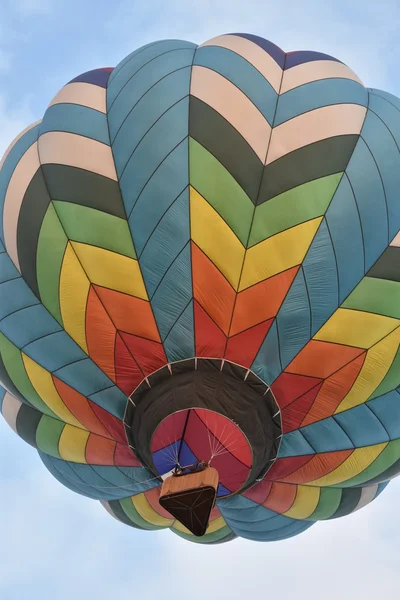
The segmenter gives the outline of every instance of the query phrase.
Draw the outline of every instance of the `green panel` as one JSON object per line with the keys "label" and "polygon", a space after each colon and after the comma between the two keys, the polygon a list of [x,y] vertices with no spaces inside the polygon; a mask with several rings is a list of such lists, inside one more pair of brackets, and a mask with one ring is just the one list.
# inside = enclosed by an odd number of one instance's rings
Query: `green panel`
{"label": "green panel", "polygon": [[65,422],[44,415],[39,423],[36,434],[36,441],[38,449],[42,452],[53,457],[62,459],[58,450],[59,440],[65,426]]}
{"label": "green panel", "polygon": [[301,223],[315,218],[324,215],[342,177],[342,172],[331,175],[314,180],[289,190],[257,206],[249,242],[250,247],[271,236]]}
{"label": "green panel", "polygon": [[342,305],[344,308],[360,310],[400,319],[400,283],[395,281],[370,277],[364,277]]}
{"label": "green panel", "polygon": [[59,302],[59,284],[61,268],[66,246],[68,241],[54,208],[50,203],[40,230],[37,251],[37,278],[41,301],[57,321],[62,325],[62,321]]}
{"label": "green panel", "polygon": [[56,416],[43,401],[37,393],[28,377],[22,358],[21,351],[8,340],[4,335],[0,333],[0,350],[2,359],[7,372],[16,387],[24,398],[35,408],[44,413],[54,417]]}
{"label": "green panel", "polygon": [[244,246],[247,245],[248,238],[254,211],[254,205],[237,182],[218,160],[194,139],[190,138],[189,154],[190,158],[190,183],[213,207],[229,225]]}
{"label": "green panel", "polygon": [[106,213],[96,209],[68,202],[57,201],[53,201],[54,206],[57,214],[67,235],[70,240],[100,247],[132,258],[136,257],[128,224],[126,220]]}
{"label": "green panel", "polygon": [[163,527],[157,526],[150,523],[143,519],[139,514],[135,508],[132,502],[130,497],[120,500],[120,504],[124,512],[127,516],[135,525],[141,529],[148,530],[155,530],[166,529]]}
{"label": "green panel", "polygon": [[310,517],[306,520],[316,521],[328,519],[336,512],[341,502],[342,490],[338,488],[320,488],[320,497],[319,502],[317,507]]}
{"label": "green panel", "polygon": [[184,533],[174,528],[173,526],[170,528],[175,534],[188,541],[197,543],[201,544],[205,544],[214,543],[222,540],[232,534],[232,530],[227,525],[222,528],[209,534],[205,534],[204,536],[200,537],[195,536],[190,534]]}
{"label": "green panel", "polygon": [[344,488],[361,485],[377,477],[385,471],[398,460],[400,459],[400,439],[389,442],[387,446],[372,464],[365,470],[357,476],[339,485]]}
{"label": "green panel", "polygon": [[395,357],[386,375],[378,387],[375,391],[368,399],[371,400],[392,391],[397,388],[400,384],[400,349],[398,349]]}

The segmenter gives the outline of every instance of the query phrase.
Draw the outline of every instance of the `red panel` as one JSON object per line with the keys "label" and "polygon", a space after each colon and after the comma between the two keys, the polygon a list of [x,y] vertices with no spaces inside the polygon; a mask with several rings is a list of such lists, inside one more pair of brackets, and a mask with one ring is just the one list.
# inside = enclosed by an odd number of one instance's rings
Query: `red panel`
{"label": "red panel", "polygon": [[279,458],[275,461],[270,470],[266,473],[265,479],[269,481],[273,481],[280,480],[292,473],[297,471],[306,464],[312,459],[314,455],[307,455],[303,456],[299,456],[284,458]]}
{"label": "red panel", "polygon": [[115,466],[132,467],[137,467],[142,466],[140,462],[136,457],[131,450],[128,445],[118,443],[115,450]]}
{"label": "red panel", "polygon": [[307,392],[322,381],[321,379],[299,375],[295,375],[283,372],[272,385],[271,389],[281,410],[286,406]]}
{"label": "red panel", "polygon": [[366,354],[365,352],[325,381],[311,409],[302,423],[303,427],[310,424],[333,415],[339,405],[351,389],[360,372],[365,360]]}
{"label": "red panel", "polygon": [[123,422],[98,405],[91,401],[89,401],[90,405],[97,416],[102,423],[107,429],[115,440],[125,444],[127,443]]}
{"label": "red panel", "polygon": [[149,375],[168,363],[162,344],[147,339],[121,332],[120,334],[128,349],[135,359],[145,376]]}
{"label": "red panel", "polygon": [[353,453],[353,449],[341,451],[324,453],[316,455],[308,462],[298,470],[281,479],[281,481],[296,484],[305,484],[324,476],[330,473],[340,466]]}
{"label": "red panel", "polygon": [[112,437],[108,430],[103,425],[92,409],[90,403],[87,398],[53,375],[52,378],[57,391],[64,403],[70,411],[86,429],[101,436]]}
{"label": "red panel", "polygon": [[267,321],[251,328],[229,339],[225,355],[226,359],[245,367],[250,368],[264,340],[267,333],[272,325],[273,319]]}
{"label": "red panel", "polygon": [[183,437],[184,430],[189,411],[190,410],[183,410],[172,414],[165,418],[159,425],[153,435],[151,442],[151,452],[154,453],[170,445],[179,440]]}
{"label": "red panel", "polygon": [[230,333],[232,336],[238,333],[276,316],[283,301],[298,271],[299,267],[297,266],[284,272],[278,274],[255,285],[239,293],[236,301]]}
{"label": "red panel", "polygon": [[91,434],[88,439],[86,447],[86,459],[88,464],[95,465],[111,466],[114,465],[114,453],[116,444],[115,441]]}
{"label": "red panel", "polygon": [[115,382],[116,380],[114,358],[114,354],[116,333],[116,329],[96,293],[91,286],[89,293],[86,314],[86,337],[89,356],[110,379]]}
{"label": "red panel", "polygon": [[322,386],[322,383],[320,383],[305,394],[284,408],[281,413],[282,425],[282,432],[287,433],[299,428],[302,422],[312,406]]}
{"label": "red panel", "polygon": [[265,502],[271,490],[272,486],[272,482],[271,482],[264,479],[258,483],[245,492],[244,491],[243,496],[261,505]]}
{"label": "red panel", "polygon": [[144,375],[123,341],[119,333],[116,338],[115,355],[116,373],[117,385],[121,389],[128,397],[140,383],[144,379]]}
{"label": "red panel", "polygon": [[195,332],[196,348],[196,355],[200,357],[213,358],[222,358],[224,355],[227,339],[225,335],[222,331],[196,301],[194,301]]}
{"label": "red panel", "polygon": [[297,486],[290,484],[278,483],[274,482],[270,493],[264,505],[267,508],[280,514],[287,512],[292,506],[296,497],[297,491]]}

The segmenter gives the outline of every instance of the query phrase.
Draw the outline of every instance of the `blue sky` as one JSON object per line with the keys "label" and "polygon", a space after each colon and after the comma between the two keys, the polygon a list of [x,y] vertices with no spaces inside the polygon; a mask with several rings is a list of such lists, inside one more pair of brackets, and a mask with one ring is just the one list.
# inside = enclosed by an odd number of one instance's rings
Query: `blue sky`
{"label": "blue sky", "polygon": [[[215,598],[228,595],[232,600],[270,597],[279,593],[283,600],[295,597],[300,600],[373,599],[394,596],[400,582],[400,522],[399,513],[400,481],[394,481],[375,503],[348,518],[319,524],[297,538],[274,544],[256,544],[241,540],[221,546],[203,547],[187,543],[168,532],[154,533],[138,532],[122,525],[110,517],[98,503],[76,495],[64,488],[49,475],[32,449],[24,443],[0,420],[0,599],[5,600],[78,600],[89,597],[99,600],[122,598],[150,599],[159,596],[167,600]],[[218,34],[233,31],[248,31],[270,39],[286,50],[313,49],[333,54],[351,66],[369,87],[380,87],[400,96],[400,37],[400,5],[398,0],[384,0],[380,3],[356,0],[312,0],[276,2],[269,0],[113,0],[0,0],[0,155],[16,134],[29,123],[41,117],[48,103],[61,86],[76,75],[91,68],[116,65],[129,51],[152,40],[167,37],[189,39],[199,43]]]}

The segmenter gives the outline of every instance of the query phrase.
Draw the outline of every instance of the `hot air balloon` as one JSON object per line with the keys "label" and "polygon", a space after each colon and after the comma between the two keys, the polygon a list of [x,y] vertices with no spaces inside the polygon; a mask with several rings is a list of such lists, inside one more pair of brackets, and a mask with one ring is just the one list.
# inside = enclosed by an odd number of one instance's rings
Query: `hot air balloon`
{"label": "hot air balloon", "polygon": [[162,40],[137,49],[115,67],[89,71],[71,80],[52,100],[41,121],[25,129],[10,146],[1,162],[0,349],[1,410],[5,419],[21,438],[36,448],[46,468],[69,489],[100,501],[116,519],[135,528],[151,530],[166,528],[188,540],[214,544],[240,537],[271,542],[299,534],[318,521],[347,515],[371,502],[400,470],[400,152],[400,100],[388,93],[367,88],[343,62],[318,52],[289,52],[251,34],[228,34],[198,45],[186,41]]}

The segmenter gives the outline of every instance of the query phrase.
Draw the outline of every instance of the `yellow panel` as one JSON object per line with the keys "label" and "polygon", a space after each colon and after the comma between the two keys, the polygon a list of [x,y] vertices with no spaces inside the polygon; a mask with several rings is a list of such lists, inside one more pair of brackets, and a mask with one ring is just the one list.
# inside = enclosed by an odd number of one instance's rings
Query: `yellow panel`
{"label": "yellow panel", "polygon": [[85,451],[88,438],[89,438],[90,432],[84,430],[70,425],[66,425],[61,435],[58,448],[60,455],[63,460],[77,463],[86,464]]}
{"label": "yellow panel", "polygon": [[144,493],[138,495],[131,498],[133,504],[136,510],[141,517],[146,521],[156,526],[163,527],[170,527],[173,523],[173,519],[167,519],[158,514],[151,506],[148,501]]}
{"label": "yellow panel", "polygon": [[26,371],[31,382],[38,394],[47,406],[63,421],[72,425],[82,428],[82,424],[76,419],[66,406],[57,391],[50,372],[49,372],[22,352],[22,356]]}
{"label": "yellow panel", "polygon": [[194,189],[190,188],[191,232],[192,239],[217,267],[236,290],[238,286],[245,253],[245,248],[227,224],[203,197]]}
{"label": "yellow panel", "polygon": [[303,260],[323,217],[318,218],[308,221],[279,233],[259,243],[247,250],[240,286],[240,291],[288,269],[300,264]]}
{"label": "yellow panel", "polygon": [[400,325],[400,321],[396,319],[357,310],[339,308],[319,331],[314,337],[314,339],[342,344],[367,349],[374,345]]}
{"label": "yellow panel", "polygon": [[317,508],[320,497],[320,488],[301,485],[298,485],[295,500],[292,506],[284,515],[291,518],[298,519],[307,519],[315,510]]}
{"label": "yellow panel", "polygon": [[[221,529],[227,525],[223,517],[220,517],[209,523],[206,534],[210,534]],[[174,521],[173,528],[181,532],[190,535],[194,535],[178,521]]]}
{"label": "yellow panel", "polygon": [[114,290],[144,299],[148,299],[138,261],[120,254],[94,246],[76,242],[71,243],[91,283]]}
{"label": "yellow panel", "polygon": [[368,352],[362,368],[355,382],[350,391],[337,408],[336,413],[346,410],[361,404],[368,400],[375,390],[381,383],[390,368],[398,350],[400,341],[400,326],[389,335],[372,347]]}
{"label": "yellow panel", "polygon": [[336,485],[344,482],[360,474],[372,464],[383,451],[386,447],[388,442],[379,444],[355,449],[346,461],[333,471],[325,476],[310,482],[308,485],[313,486],[319,486],[323,487]]}
{"label": "yellow panel", "polygon": [[74,251],[70,243],[68,243],[66,249],[62,266],[60,280],[60,305],[64,328],[86,353],[88,353],[85,330],[86,308],[90,284]]}

